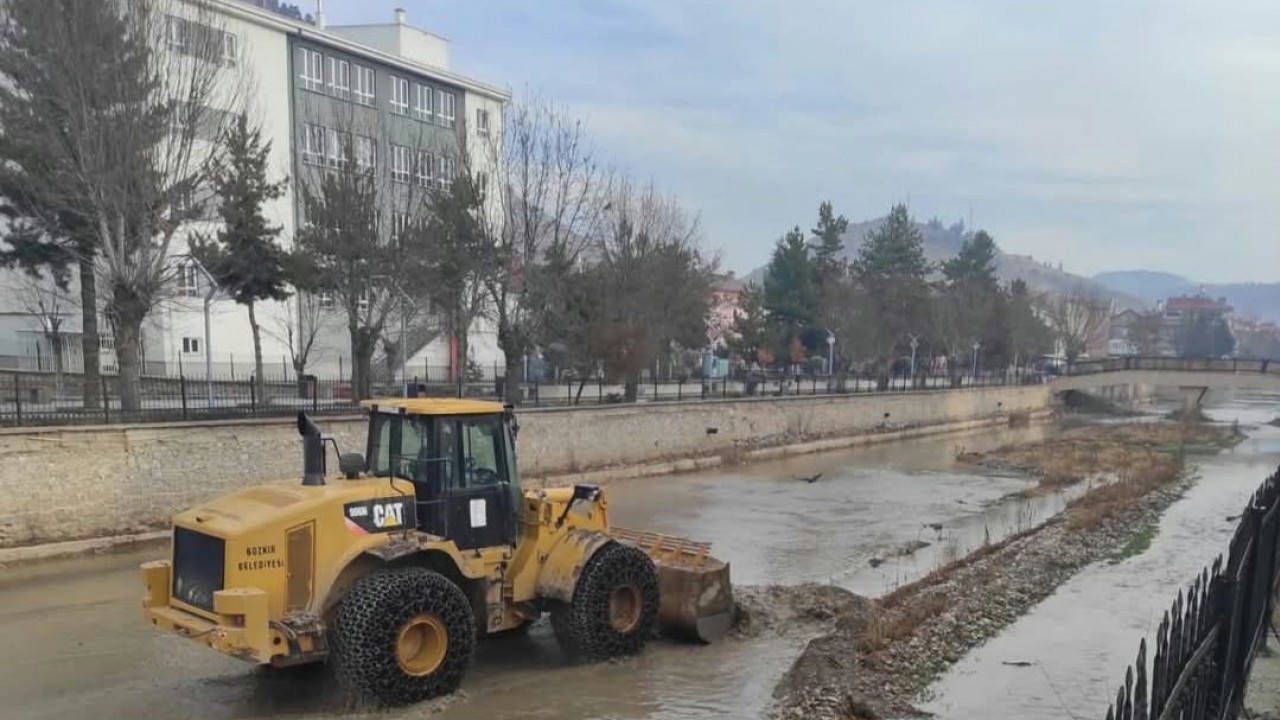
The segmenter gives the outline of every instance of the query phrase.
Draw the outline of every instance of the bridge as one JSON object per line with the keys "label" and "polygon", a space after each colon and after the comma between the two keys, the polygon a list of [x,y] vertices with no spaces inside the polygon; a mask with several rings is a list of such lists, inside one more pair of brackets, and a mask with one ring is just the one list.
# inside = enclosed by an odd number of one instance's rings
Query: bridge
{"label": "bridge", "polygon": [[1245,359],[1199,359],[1156,357],[1117,357],[1094,360],[1077,361],[1067,366],[1062,374],[1049,382],[1054,392],[1083,391],[1111,386],[1138,385],[1179,388],[1186,392],[1188,403],[1197,404],[1209,390],[1235,390],[1280,392],[1280,361]]}

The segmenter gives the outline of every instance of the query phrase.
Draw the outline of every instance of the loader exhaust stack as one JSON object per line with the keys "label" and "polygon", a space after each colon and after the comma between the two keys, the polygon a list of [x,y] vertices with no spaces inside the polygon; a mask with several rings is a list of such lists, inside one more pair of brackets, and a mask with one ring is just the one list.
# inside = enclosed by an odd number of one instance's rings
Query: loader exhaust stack
{"label": "loader exhaust stack", "polygon": [[649,555],[657,569],[661,596],[658,621],[663,634],[706,642],[712,642],[721,638],[733,627],[734,607],[728,564],[710,555],[710,544],[657,533],[636,531],[614,527],[608,532],[615,539],[635,545]]}

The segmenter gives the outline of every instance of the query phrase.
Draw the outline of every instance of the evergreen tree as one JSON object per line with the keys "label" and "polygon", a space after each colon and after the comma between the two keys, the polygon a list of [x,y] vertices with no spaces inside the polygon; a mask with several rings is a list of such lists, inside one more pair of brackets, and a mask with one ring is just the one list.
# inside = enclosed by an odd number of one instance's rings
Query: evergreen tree
{"label": "evergreen tree", "polygon": [[771,261],[767,269],[763,287],[765,307],[774,325],[796,332],[811,325],[817,317],[819,299],[817,274],[802,233],[798,225],[777,242]]}
{"label": "evergreen tree", "polygon": [[820,203],[817,225],[811,230],[815,240],[812,245],[813,259],[819,285],[825,288],[843,277],[846,270],[843,256],[844,246],[842,237],[848,228],[848,221],[843,215],[836,217],[830,200]]}
{"label": "evergreen tree", "polygon": [[1021,278],[1013,280],[1008,289],[1009,344],[1013,362],[1017,364],[1025,364],[1033,357],[1047,352],[1052,346],[1052,331],[1036,312],[1027,284]]}
{"label": "evergreen tree", "polygon": [[851,267],[853,277],[864,299],[862,333],[880,368],[880,385],[887,386],[889,369],[899,344],[904,342],[908,333],[920,332],[928,321],[930,296],[927,281],[929,265],[924,257],[921,232],[912,220],[905,205],[894,205],[883,225],[868,235]]}
{"label": "evergreen tree", "polygon": [[212,174],[212,184],[220,203],[219,213],[224,225],[213,237],[197,236],[192,240],[191,253],[236,303],[246,306],[254,345],[255,383],[260,401],[264,396],[263,365],[259,325],[255,312],[255,303],[266,300],[285,300],[289,295],[285,266],[285,254],[276,241],[282,228],[269,224],[263,214],[263,205],[284,196],[285,181],[271,182],[267,176],[272,143],[263,141],[260,130],[250,126],[246,117],[242,115],[226,137],[226,153]]}
{"label": "evergreen tree", "polygon": [[964,240],[957,256],[942,263],[943,282],[935,302],[938,336],[946,347],[953,379],[958,378],[959,358],[968,356],[974,342],[979,342],[981,356],[1005,360],[1009,343],[1009,315],[1005,296],[1001,293],[995,271],[996,246],[991,236],[983,230],[973,236]]}

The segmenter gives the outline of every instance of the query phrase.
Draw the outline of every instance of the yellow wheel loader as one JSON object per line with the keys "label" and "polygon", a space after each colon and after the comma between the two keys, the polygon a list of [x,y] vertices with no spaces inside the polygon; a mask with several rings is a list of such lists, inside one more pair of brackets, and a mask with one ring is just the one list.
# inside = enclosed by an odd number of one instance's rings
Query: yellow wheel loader
{"label": "yellow wheel loader", "polygon": [[460,399],[398,398],[366,402],[369,420],[366,453],[338,454],[341,478],[326,477],[326,439],[305,413],[298,416],[304,471],[301,483],[261,485],[232,493],[174,516],[171,559],[143,564],[145,617],[151,624],[250,662],[282,666],[329,660],[341,679],[363,698],[388,705],[411,703],[457,690],[479,637],[520,628],[549,612],[554,633],[569,658],[598,659],[638,652],[657,629],[706,642],[725,634],[732,622],[733,604],[727,564],[710,556],[706,543],[610,527],[605,492],[594,486],[522,491],[515,451],[518,428],[513,410],[496,403]]}

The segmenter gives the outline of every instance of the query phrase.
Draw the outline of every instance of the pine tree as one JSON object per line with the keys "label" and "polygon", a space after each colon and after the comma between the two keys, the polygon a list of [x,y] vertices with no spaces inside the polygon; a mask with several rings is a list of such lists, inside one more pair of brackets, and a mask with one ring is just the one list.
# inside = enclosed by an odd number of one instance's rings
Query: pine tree
{"label": "pine tree", "polygon": [[778,337],[784,340],[791,335],[801,333],[816,321],[819,311],[819,290],[817,273],[802,232],[798,225],[778,241],[766,273],[763,290],[764,305]]}
{"label": "pine tree", "polygon": [[766,364],[762,358],[762,350],[768,351],[772,355],[770,348],[773,343],[770,334],[769,321],[764,302],[763,294],[760,288],[750,284],[740,295],[739,310],[734,322],[728,342],[731,351],[748,360],[752,360]]}
{"label": "pine tree", "polygon": [[887,386],[889,369],[897,347],[911,333],[919,333],[928,321],[930,300],[927,279],[929,265],[924,256],[922,234],[910,217],[905,204],[894,205],[883,225],[868,235],[851,267],[852,275],[864,300],[862,325],[867,345],[872,351],[880,366],[880,383]]}
{"label": "pine tree", "polygon": [[265,388],[259,324],[255,312],[256,302],[267,300],[284,300],[289,296],[284,253],[277,241],[282,228],[270,224],[263,215],[263,204],[283,197],[286,182],[270,182],[267,171],[272,143],[263,141],[259,129],[250,126],[246,117],[242,115],[226,137],[226,154],[213,173],[212,184],[219,202],[219,212],[223,225],[213,237],[197,236],[191,244],[192,254],[236,303],[246,306],[253,339],[257,396],[261,399]]}
{"label": "pine tree", "polygon": [[842,237],[848,228],[848,221],[843,215],[836,217],[830,200],[820,203],[817,225],[811,232],[814,236],[814,242],[811,247],[819,284],[824,288],[843,277],[846,269],[843,256],[844,246]]}

